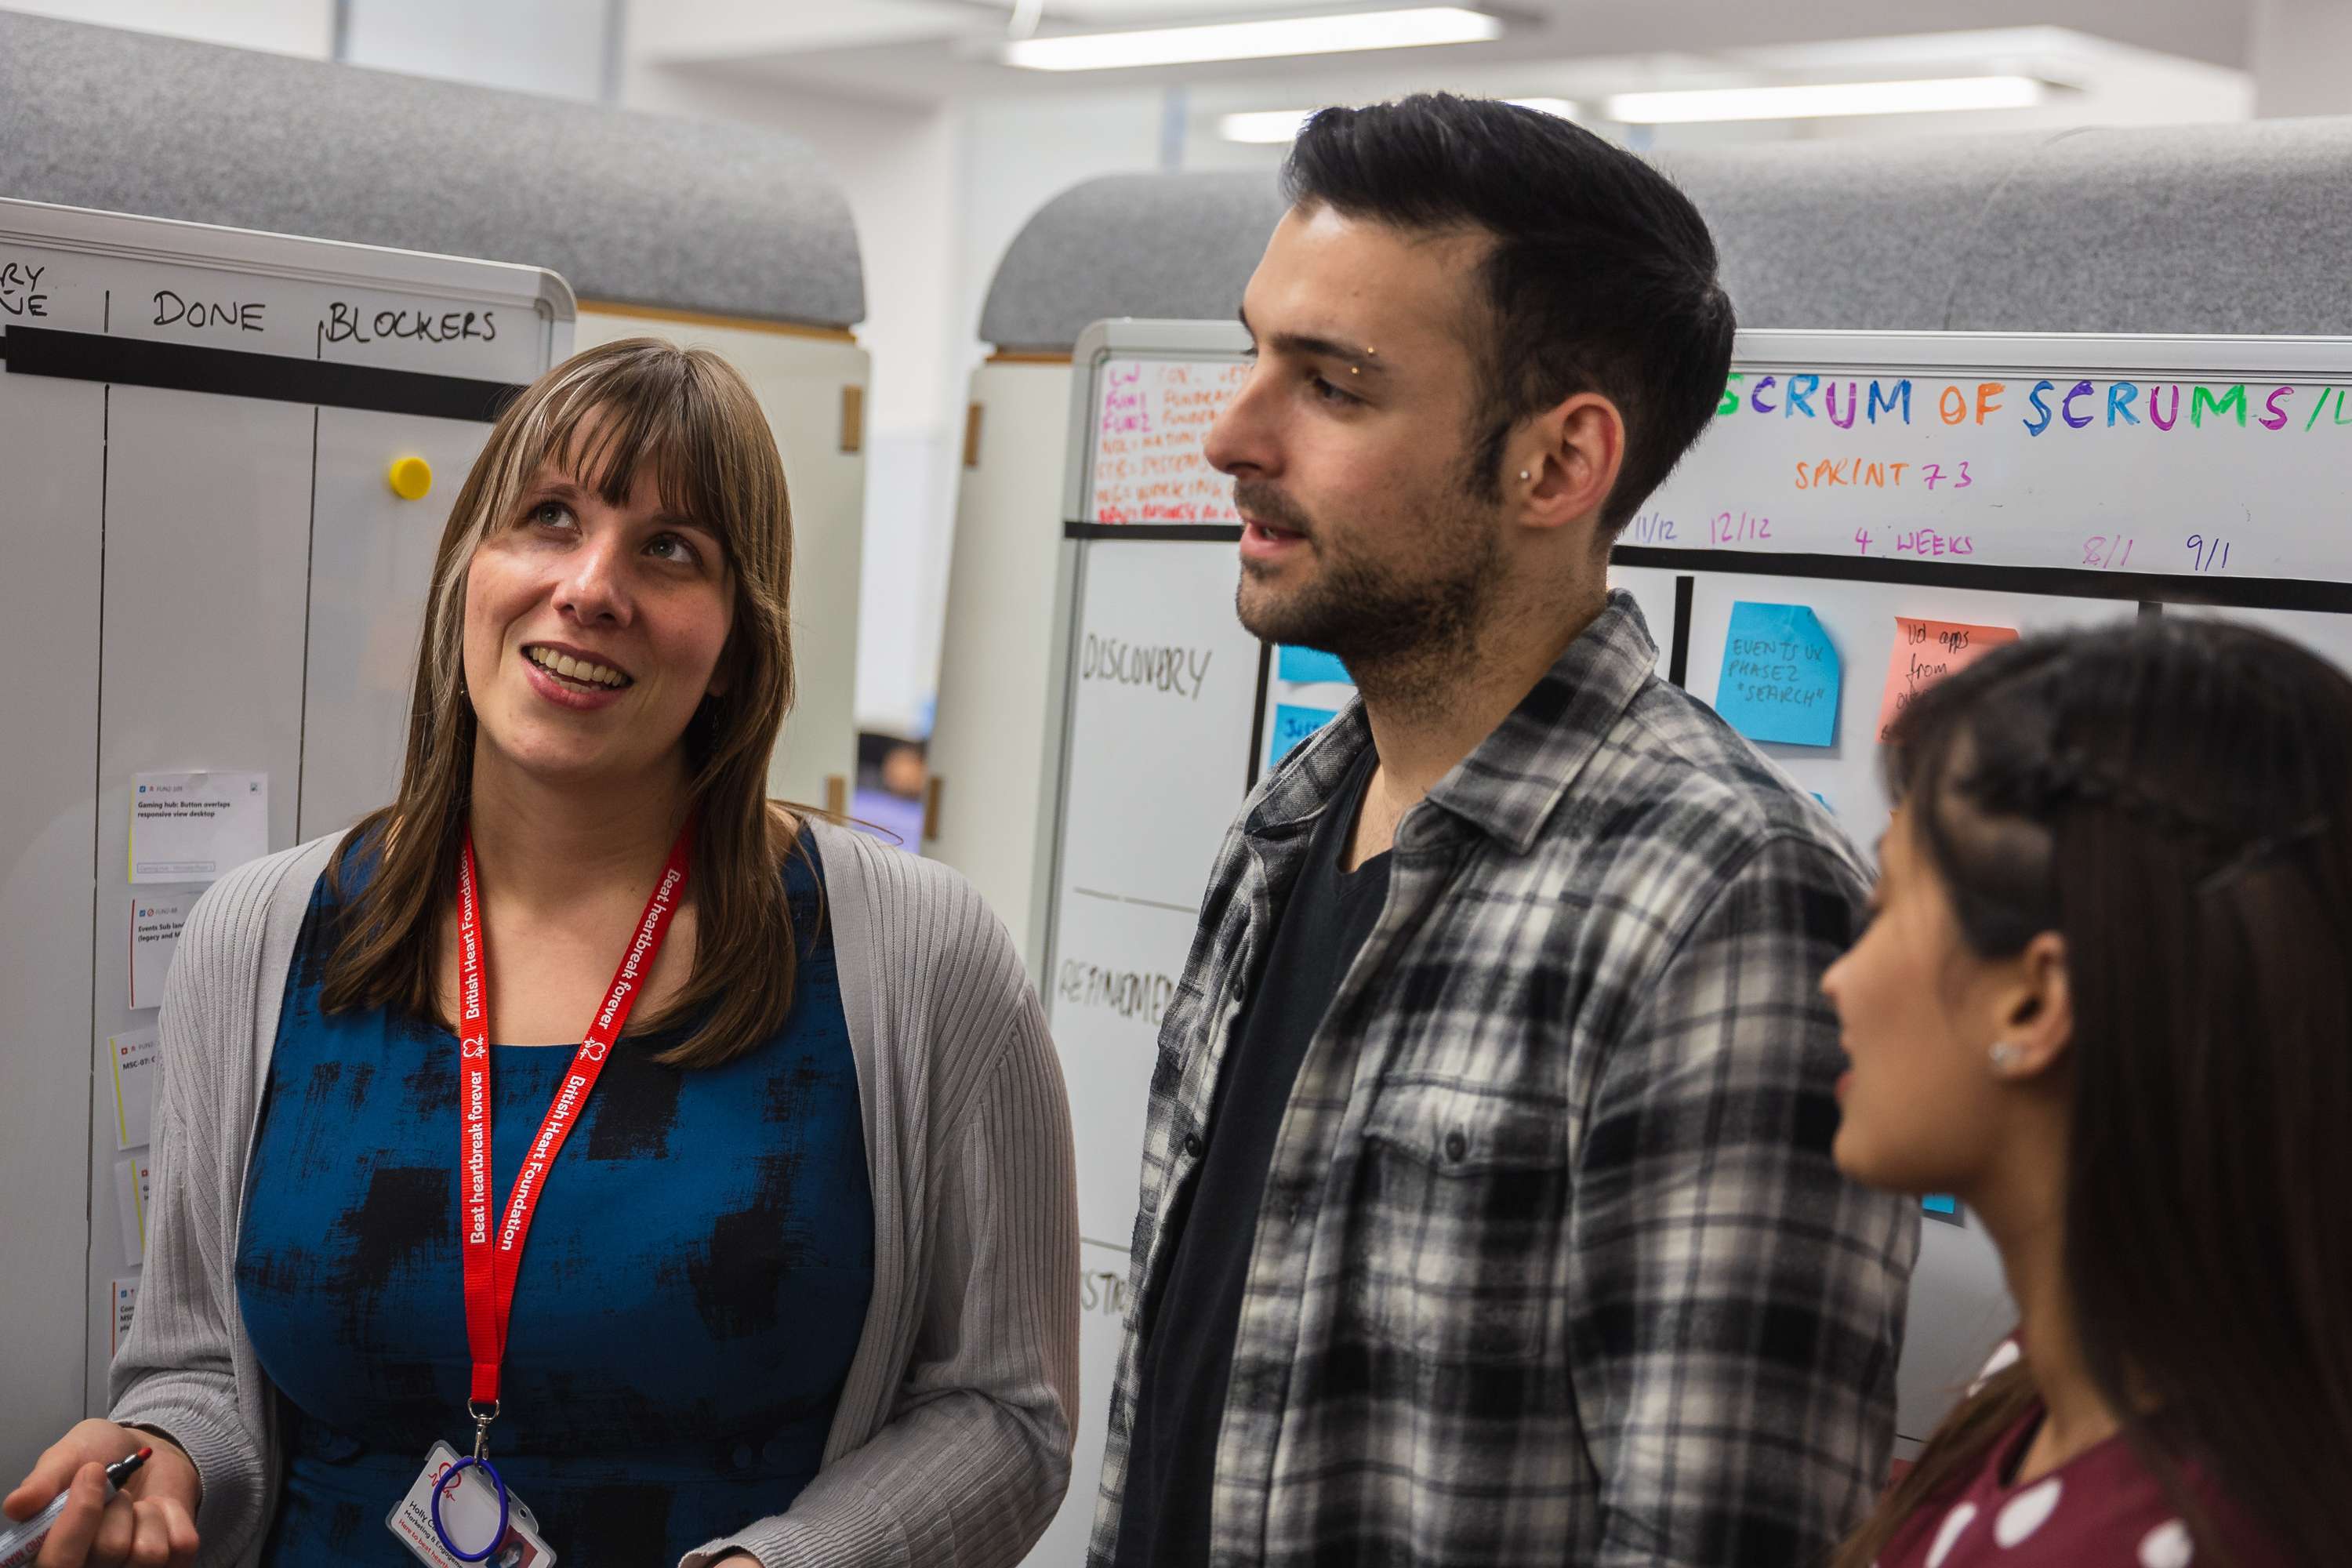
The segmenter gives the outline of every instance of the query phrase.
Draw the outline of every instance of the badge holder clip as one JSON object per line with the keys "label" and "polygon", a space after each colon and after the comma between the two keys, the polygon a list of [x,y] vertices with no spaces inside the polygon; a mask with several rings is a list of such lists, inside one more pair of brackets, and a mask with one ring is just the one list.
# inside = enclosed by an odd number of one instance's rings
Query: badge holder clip
{"label": "badge holder clip", "polygon": [[[468,1401],[467,1410],[476,1426],[476,1439],[472,1456],[457,1460],[436,1481],[431,1493],[430,1516],[434,1531],[443,1547],[453,1556],[465,1563],[484,1563],[497,1551],[507,1536],[510,1517],[510,1499],[505,1481],[488,1458],[488,1430],[499,1413],[499,1402]],[[478,1468],[495,1486],[499,1500],[499,1522],[488,1543],[480,1551],[469,1552],[460,1548],[449,1535],[442,1520],[442,1500],[447,1489],[458,1481],[467,1468]]]}

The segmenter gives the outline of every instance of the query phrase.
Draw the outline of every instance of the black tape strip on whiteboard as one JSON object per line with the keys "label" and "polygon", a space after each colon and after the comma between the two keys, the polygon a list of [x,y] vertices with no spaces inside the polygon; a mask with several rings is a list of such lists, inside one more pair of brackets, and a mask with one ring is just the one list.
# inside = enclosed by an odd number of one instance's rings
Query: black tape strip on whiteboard
{"label": "black tape strip on whiteboard", "polygon": [[1677,688],[1686,688],[1690,624],[1695,588],[1695,578],[1685,573],[1675,577],[1674,618],[1671,635],[1667,679]]}
{"label": "black tape strip on whiteboard", "polygon": [[1676,571],[1762,574],[2138,601],[2144,604],[2200,605],[2221,608],[2258,608],[2352,614],[2352,583],[2289,578],[2246,578],[1875,559],[1810,553],[1680,549],[1648,546],[1619,546],[1611,556],[1615,564]]}
{"label": "black tape strip on whiteboard", "polygon": [[380,367],[336,363],[194,344],[160,342],[15,324],[0,331],[0,358],[9,374],[35,375],[486,423],[493,421],[507,400],[522,389],[512,384]]}
{"label": "black tape strip on whiteboard", "polygon": [[1213,524],[1202,523],[1167,524],[1158,523],[1108,524],[1065,521],[1065,539],[1090,541],[1238,542],[1244,531],[1239,524]]}

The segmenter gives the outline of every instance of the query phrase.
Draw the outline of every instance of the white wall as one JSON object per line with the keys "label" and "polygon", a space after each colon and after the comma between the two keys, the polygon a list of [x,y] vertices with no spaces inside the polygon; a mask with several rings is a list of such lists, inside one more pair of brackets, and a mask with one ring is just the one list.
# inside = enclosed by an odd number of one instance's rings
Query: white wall
{"label": "white wall", "polygon": [[6,9],[62,19],[183,37],[205,42],[314,58],[326,58],[332,47],[333,0],[9,0]]}
{"label": "white wall", "polygon": [[2352,7],[2340,0],[2253,0],[2248,66],[2254,83],[2257,113],[2265,117],[2352,113]]}
{"label": "white wall", "polygon": [[[912,734],[925,732],[937,664],[953,495],[961,453],[970,321],[960,320],[956,240],[965,200],[959,177],[963,111],[952,107],[882,105],[768,86],[705,70],[667,68],[638,57],[626,68],[621,100],[632,109],[761,124],[786,131],[809,142],[850,199],[866,276],[867,319],[856,334],[871,356],[872,384],[868,406],[865,574],[861,590],[857,709],[862,725]],[[632,25],[653,25],[642,5]]]}
{"label": "white wall", "polygon": [[609,0],[351,0],[342,58],[352,64],[588,101],[603,97]]}

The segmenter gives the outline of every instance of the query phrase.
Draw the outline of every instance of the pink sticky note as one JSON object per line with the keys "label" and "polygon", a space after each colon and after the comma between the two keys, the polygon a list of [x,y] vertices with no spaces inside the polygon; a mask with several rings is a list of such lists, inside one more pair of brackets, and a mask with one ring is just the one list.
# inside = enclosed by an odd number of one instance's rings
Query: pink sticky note
{"label": "pink sticky note", "polygon": [[1934,682],[1970,663],[1993,647],[2018,640],[2016,628],[1896,616],[1896,630],[1878,721],[1878,740],[1885,744],[1895,717]]}

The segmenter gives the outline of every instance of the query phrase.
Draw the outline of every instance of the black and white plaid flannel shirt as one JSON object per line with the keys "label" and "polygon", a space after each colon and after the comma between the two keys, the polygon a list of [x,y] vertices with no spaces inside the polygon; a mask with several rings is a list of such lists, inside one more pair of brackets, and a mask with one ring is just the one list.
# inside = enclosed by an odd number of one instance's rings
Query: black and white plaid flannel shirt
{"label": "black and white plaid flannel shirt", "polygon": [[[1916,1205],[1847,1183],[1830,1160],[1843,1053],[1818,979],[1856,932],[1865,873],[1828,817],[1702,704],[1655,676],[1656,647],[1630,598],[1620,593],[1504,723],[1399,824],[1386,904],[1300,1067],[1257,1215],[1191,1214],[1189,1222],[1255,1228],[1215,1468],[1212,1561],[1222,1567],[1381,1563],[1493,1568],[1816,1564],[1867,1507],[1886,1472],[1908,1276],[1918,1243]],[[1127,1318],[1089,1562],[1108,1568],[1117,1537],[1142,1342],[1161,1312],[1180,1197],[1197,1172],[1222,1061],[1321,811],[1370,736],[1360,701],[1303,744],[1260,784],[1220,848],[1183,979],[1164,1021],[1151,1091]]]}

